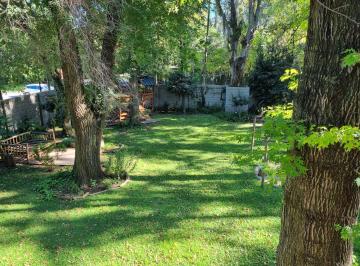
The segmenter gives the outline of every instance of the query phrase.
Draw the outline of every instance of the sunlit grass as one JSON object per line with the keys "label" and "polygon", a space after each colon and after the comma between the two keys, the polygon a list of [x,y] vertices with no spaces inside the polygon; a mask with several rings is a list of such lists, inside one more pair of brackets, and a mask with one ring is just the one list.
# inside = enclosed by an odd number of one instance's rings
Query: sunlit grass
{"label": "sunlit grass", "polygon": [[0,265],[274,265],[280,222],[281,189],[269,189],[262,190],[254,177],[251,164],[240,169],[232,161],[232,154],[249,152],[249,144],[239,143],[233,137],[238,134],[248,134],[250,125],[224,122],[210,115],[192,115],[188,116],[166,115],[154,117],[160,121],[149,127],[126,130],[115,129],[107,130],[105,140],[107,148],[114,147],[124,144],[138,159],[137,167],[131,174],[132,180],[127,186],[115,191],[91,197],[81,201],[67,202],[56,200],[48,202],[41,201],[33,190],[34,183],[50,173],[43,170],[22,167],[12,171],[0,171]]}

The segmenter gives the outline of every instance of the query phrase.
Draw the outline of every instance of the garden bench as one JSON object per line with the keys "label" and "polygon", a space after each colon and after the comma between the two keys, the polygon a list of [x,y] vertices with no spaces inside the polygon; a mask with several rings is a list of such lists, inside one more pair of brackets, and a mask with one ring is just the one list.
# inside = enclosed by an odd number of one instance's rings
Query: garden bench
{"label": "garden bench", "polygon": [[11,137],[4,140],[0,141],[0,154],[2,158],[6,155],[12,156],[16,161],[29,163],[29,159],[34,159],[34,149],[42,145],[48,145],[55,141],[55,135],[53,131],[49,132],[30,131],[28,132],[22,133]]}

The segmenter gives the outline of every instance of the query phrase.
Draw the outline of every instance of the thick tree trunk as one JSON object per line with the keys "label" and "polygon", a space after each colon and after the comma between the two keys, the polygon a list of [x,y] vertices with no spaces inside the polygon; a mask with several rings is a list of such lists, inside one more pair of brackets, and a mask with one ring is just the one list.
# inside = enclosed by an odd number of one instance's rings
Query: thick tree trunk
{"label": "thick tree trunk", "polygon": [[[289,179],[285,186],[284,204],[282,216],[282,227],[278,249],[277,264],[286,266],[309,265],[352,265],[352,244],[350,240],[343,240],[335,229],[335,225],[350,226],[356,223],[360,204],[359,190],[354,181],[358,176],[357,172],[360,168],[360,151],[345,152],[341,145],[337,144],[322,150],[306,147],[297,152],[303,159],[308,169],[306,175]],[[303,77],[301,81],[296,102],[295,119],[319,126],[339,126],[347,125],[360,126],[360,66],[350,69],[341,69],[340,62],[343,52],[350,48],[360,49],[360,28],[345,17],[327,9],[316,0],[312,0]],[[322,0],[321,3],[334,10],[340,10],[345,15],[360,22],[360,6],[357,0]]]}
{"label": "thick tree trunk", "polygon": [[100,152],[102,132],[102,117],[97,117],[94,113],[88,106],[85,98],[83,81],[83,77],[80,58],[75,34],[72,28],[68,24],[63,24],[59,30],[60,53],[64,75],[64,89],[67,105],[71,115],[73,126],[75,130],[76,140],[75,163],[73,168],[75,177],[80,185],[89,184],[90,180],[97,180],[103,177],[103,173],[100,161]]}

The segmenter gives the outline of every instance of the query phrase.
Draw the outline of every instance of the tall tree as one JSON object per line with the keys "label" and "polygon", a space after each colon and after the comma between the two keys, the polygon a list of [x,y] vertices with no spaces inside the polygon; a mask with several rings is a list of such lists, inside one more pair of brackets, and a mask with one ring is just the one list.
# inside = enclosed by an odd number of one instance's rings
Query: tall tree
{"label": "tall tree", "polygon": [[[335,228],[336,224],[343,226],[351,226],[356,223],[360,204],[359,190],[354,181],[359,176],[360,162],[360,150],[346,152],[339,142],[321,150],[307,146],[296,152],[301,156],[308,170],[305,175],[289,179],[285,185],[284,205],[282,215],[282,225],[277,260],[277,265],[352,265],[352,245],[351,240],[343,240]],[[296,102],[295,119],[304,121],[309,125],[333,127],[340,127],[346,125],[360,127],[360,66],[358,65],[350,69],[342,69],[340,65],[342,54],[346,49],[353,48],[360,49],[360,6],[357,0],[311,0],[308,35],[303,75],[300,85]]]}
{"label": "tall tree", "polygon": [[[262,0],[249,0],[247,4],[247,12],[239,12],[241,9],[237,0],[227,0],[226,10],[221,0],[216,0],[216,5],[218,13],[222,19],[223,27],[226,37],[230,54],[230,58],[229,60],[231,72],[231,85],[238,86],[243,82],[245,67],[252,41],[254,37],[259,21],[262,4]],[[243,18],[247,15],[247,21]],[[244,32],[247,27],[246,33]]]}
{"label": "tall tree", "polygon": [[[52,9],[57,24],[59,40],[60,54],[64,76],[64,87],[66,102],[71,115],[71,119],[75,132],[76,144],[74,169],[74,174],[79,184],[89,184],[90,180],[97,180],[103,177],[103,173],[100,160],[100,153],[105,114],[104,107],[108,104],[104,102],[103,93],[98,87],[107,87],[111,78],[115,52],[120,15],[118,14],[121,2],[108,4],[107,13],[107,26],[104,34],[101,55],[101,62],[95,62],[96,58],[92,40],[92,35],[89,31],[88,20],[81,16],[86,14],[82,5],[71,1],[63,1],[62,6]],[[82,32],[85,38],[87,56],[92,57],[88,60],[92,62],[90,75],[94,84],[90,97],[84,83],[83,62],[80,56],[78,35],[76,29]]]}

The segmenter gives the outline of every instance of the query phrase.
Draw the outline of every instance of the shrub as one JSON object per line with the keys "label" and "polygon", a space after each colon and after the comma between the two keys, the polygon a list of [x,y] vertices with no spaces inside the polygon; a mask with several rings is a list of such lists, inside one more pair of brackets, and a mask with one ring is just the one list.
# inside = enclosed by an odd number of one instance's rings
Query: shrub
{"label": "shrub", "polygon": [[281,53],[270,53],[265,56],[263,52],[260,52],[254,69],[250,75],[249,80],[249,84],[252,98],[254,102],[253,111],[259,111],[261,108],[278,104],[283,104],[291,102],[294,96],[294,92],[288,89],[288,85],[289,81],[283,82],[280,80],[286,69],[292,68],[293,59],[287,50]]}
{"label": "shrub", "polygon": [[129,172],[133,170],[135,168],[136,164],[136,160],[134,157],[124,150],[119,150],[115,155],[110,157],[106,163],[105,166],[105,173],[118,179],[123,179],[128,178],[128,176]]}
{"label": "shrub", "polygon": [[24,117],[20,122],[17,129],[18,133],[21,133],[31,131],[45,131],[46,129],[46,127],[40,125],[40,124],[33,121],[29,118],[28,117]]}
{"label": "shrub", "polygon": [[116,182],[114,179],[108,178],[106,178],[102,180],[101,183],[105,188],[106,189],[110,189]]}

